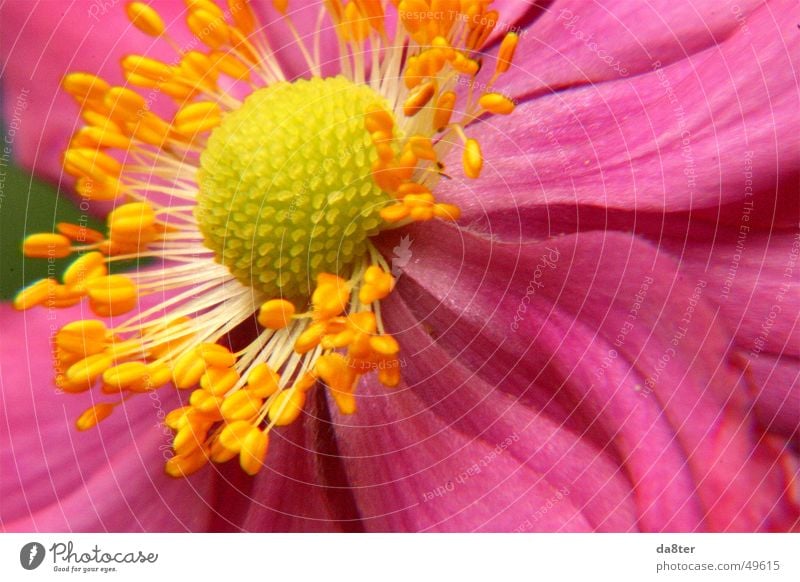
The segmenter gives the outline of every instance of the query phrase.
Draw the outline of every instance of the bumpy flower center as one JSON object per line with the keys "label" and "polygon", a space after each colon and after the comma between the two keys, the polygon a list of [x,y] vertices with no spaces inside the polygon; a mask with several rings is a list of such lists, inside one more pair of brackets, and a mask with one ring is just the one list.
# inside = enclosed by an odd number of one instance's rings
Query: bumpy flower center
{"label": "bumpy flower center", "polygon": [[392,200],[374,183],[371,167],[378,155],[364,121],[365,112],[376,106],[386,107],[385,100],[366,85],[357,85],[343,77],[279,83],[255,92],[212,133],[201,159],[199,178],[200,189],[195,214],[207,246],[215,251],[217,257],[242,283],[259,289],[269,296],[306,302],[319,272],[350,276],[353,263],[365,255],[368,237],[375,235],[383,222],[378,212]]}

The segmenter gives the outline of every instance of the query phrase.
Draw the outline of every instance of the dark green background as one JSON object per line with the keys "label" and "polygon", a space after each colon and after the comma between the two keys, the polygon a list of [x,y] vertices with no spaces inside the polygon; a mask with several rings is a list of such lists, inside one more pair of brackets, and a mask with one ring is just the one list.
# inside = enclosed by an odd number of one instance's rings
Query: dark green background
{"label": "dark green background", "polygon": [[[24,259],[21,250],[21,243],[26,234],[41,232],[53,232],[56,222],[77,222],[82,214],[72,199],[49,184],[35,178],[13,165],[4,165],[0,161],[0,179],[3,183],[2,192],[4,196],[0,208],[0,297],[4,300],[11,299],[20,288],[33,281],[47,276],[47,259]],[[68,258],[56,260],[56,274],[59,275],[72,259]],[[91,217],[86,225],[104,232],[103,223]]]}

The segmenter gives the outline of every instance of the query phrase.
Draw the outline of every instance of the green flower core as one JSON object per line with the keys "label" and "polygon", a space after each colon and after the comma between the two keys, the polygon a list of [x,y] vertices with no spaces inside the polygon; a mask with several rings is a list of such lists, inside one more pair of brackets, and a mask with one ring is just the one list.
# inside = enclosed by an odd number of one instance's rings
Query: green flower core
{"label": "green flower core", "polygon": [[271,297],[282,297],[302,304],[308,300],[317,274],[323,272],[349,277],[355,263],[367,252],[368,239],[379,232],[383,224],[378,212],[393,199],[374,183],[371,169],[378,155],[364,124],[365,114],[374,104],[389,109],[386,101],[368,86],[355,84],[342,77],[278,83],[253,93],[213,131],[202,154],[198,178],[200,186],[195,214],[206,244],[243,284],[259,289]]}

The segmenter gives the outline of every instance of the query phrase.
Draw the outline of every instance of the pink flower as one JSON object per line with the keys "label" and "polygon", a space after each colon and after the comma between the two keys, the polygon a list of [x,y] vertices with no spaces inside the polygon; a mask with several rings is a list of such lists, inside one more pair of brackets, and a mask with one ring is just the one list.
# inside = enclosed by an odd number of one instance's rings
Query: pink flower
{"label": "pink flower", "polygon": [[[158,424],[177,398],[162,391],[131,400],[93,432],[74,433],[73,418],[91,402],[81,396],[53,394],[49,335],[63,323],[85,316],[79,306],[59,313],[56,322],[46,310],[17,313],[3,305],[0,356],[3,403],[1,521],[5,530],[477,531],[786,531],[796,528],[798,516],[797,456],[800,283],[797,36],[789,2],[743,2],[722,8],[715,2],[626,2],[614,7],[564,0],[543,7],[496,1],[508,26],[522,31],[514,68],[497,86],[519,104],[513,115],[481,121],[470,129],[480,140],[486,167],[479,181],[443,180],[435,196],[462,208],[459,224],[423,223],[378,237],[383,256],[402,258],[396,290],[383,304],[384,322],[401,344],[403,383],[391,393],[367,376],[359,388],[359,411],[343,416],[320,389],[306,405],[305,417],[274,436],[266,467],[252,479],[230,464],[206,469],[182,481],[163,475],[163,459],[173,437]],[[3,21],[19,32],[2,38],[6,116],[11,119],[15,96],[31,89],[14,147],[18,161],[45,176],[61,180],[60,155],[76,125],[75,112],[56,87],[67,70],[102,72],[118,82],[117,58],[131,52],[157,55],[116,9],[98,15],[98,4],[74,3],[64,12],[17,3],[3,6]],[[164,2],[164,20],[179,19],[183,7]],[[300,62],[289,47],[281,62]],[[311,29],[307,11],[295,19]]]}

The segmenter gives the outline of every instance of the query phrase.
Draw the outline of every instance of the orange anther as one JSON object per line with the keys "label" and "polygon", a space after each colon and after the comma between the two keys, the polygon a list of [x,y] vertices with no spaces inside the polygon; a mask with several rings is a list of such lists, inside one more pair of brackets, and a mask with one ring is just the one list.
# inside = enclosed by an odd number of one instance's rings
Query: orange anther
{"label": "orange anther", "polygon": [[113,413],[114,405],[107,403],[99,403],[84,411],[76,421],[77,430],[84,431],[94,427]]}
{"label": "orange anther", "polygon": [[72,252],[70,239],[63,235],[51,233],[40,233],[27,236],[23,242],[23,252],[27,258],[63,258],[67,256]]}
{"label": "orange anther", "polygon": [[165,27],[163,20],[155,10],[146,4],[139,2],[130,2],[126,7],[126,14],[133,25],[141,31],[150,36],[157,37],[164,33]]}
{"label": "orange anther", "polygon": [[266,328],[277,330],[286,327],[290,322],[295,313],[295,307],[291,302],[281,299],[276,299],[265,302],[260,308],[258,318],[259,324]]}

